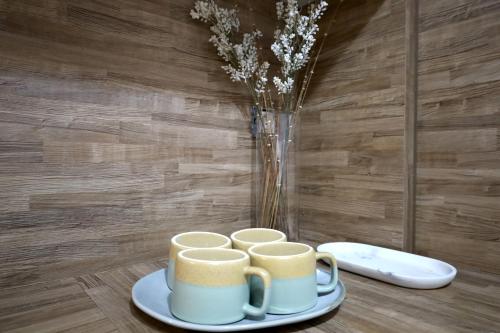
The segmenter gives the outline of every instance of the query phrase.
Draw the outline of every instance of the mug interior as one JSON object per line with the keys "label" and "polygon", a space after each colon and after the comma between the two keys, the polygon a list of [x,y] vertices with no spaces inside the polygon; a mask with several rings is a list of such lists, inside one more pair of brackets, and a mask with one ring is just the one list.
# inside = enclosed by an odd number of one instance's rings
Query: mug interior
{"label": "mug interior", "polygon": [[193,248],[210,248],[221,247],[229,244],[230,240],[226,237],[215,233],[205,232],[190,232],[178,235],[173,238],[173,242],[174,242],[184,247]]}
{"label": "mug interior", "polygon": [[245,252],[239,250],[227,249],[191,249],[189,250],[185,250],[179,253],[178,255],[185,258],[198,261],[210,262],[214,262],[227,261],[227,262],[234,261],[238,261],[249,257]]}
{"label": "mug interior", "polygon": [[297,243],[286,243],[271,243],[253,246],[249,251],[252,254],[260,255],[265,256],[292,256],[304,254],[313,251],[311,247],[305,244]]}
{"label": "mug interior", "polygon": [[279,240],[284,239],[284,234],[276,230],[270,229],[254,228],[252,229],[247,229],[239,231],[233,234],[233,238],[243,242],[254,243],[274,242]]}

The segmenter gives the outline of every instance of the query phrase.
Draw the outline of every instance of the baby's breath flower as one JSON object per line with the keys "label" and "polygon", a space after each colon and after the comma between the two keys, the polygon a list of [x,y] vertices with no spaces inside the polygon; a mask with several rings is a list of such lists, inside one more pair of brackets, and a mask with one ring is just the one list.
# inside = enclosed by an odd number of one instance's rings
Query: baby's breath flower
{"label": "baby's breath flower", "polygon": [[268,81],[267,76],[267,72],[269,68],[269,63],[266,61],[261,64],[256,74],[257,78],[255,90],[258,95],[262,94],[266,91],[267,81]]}
{"label": "baby's breath flower", "polygon": [[229,10],[224,8],[218,7],[213,0],[207,1],[196,1],[195,7],[191,12],[192,18],[201,20],[203,22],[211,24],[210,29],[213,33],[209,40],[216,48],[218,54],[228,63],[222,67],[229,76],[232,81],[239,82],[241,81],[246,82],[251,79],[255,79],[256,85],[256,93],[259,94],[264,91],[267,80],[266,76],[269,63],[265,62],[259,65],[256,42],[258,38],[262,37],[262,33],[258,30],[255,30],[250,33],[244,33],[241,43],[234,43],[232,40],[234,33],[238,31],[240,24],[236,9]]}
{"label": "baby's breath flower", "polygon": [[[223,68],[233,81],[247,83],[252,82],[251,87],[258,96],[268,90],[267,86],[268,82],[267,75],[269,63],[265,61],[260,63],[258,57],[257,46],[257,39],[262,37],[262,33],[258,30],[243,34],[241,43],[234,42],[234,34],[239,31],[240,23],[236,9],[228,9],[219,7],[213,0],[200,0],[195,2],[195,7],[190,13],[192,18],[210,24],[210,29],[213,34],[209,40],[216,48],[218,54],[226,63]],[[316,40],[315,36],[319,29],[317,23],[325,11],[328,5],[326,1],[321,1],[317,4],[310,4],[307,10],[307,15],[301,15],[297,0],[276,1],[277,18],[281,23],[274,33],[275,40],[271,47],[281,66],[280,75],[273,78],[273,82],[279,94],[288,94],[293,93],[296,74],[309,62],[311,50]]]}
{"label": "baby's breath flower", "polygon": [[273,83],[274,83],[277,89],[279,94],[287,94],[292,92],[293,88],[294,82],[293,78],[289,77],[284,80],[284,81],[280,78],[276,76],[273,79]]}
{"label": "baby's breath flower", "polygon": [[298,4],[297,0],[285,0],[277,3],[277,18],[282,21],[282,27],[275,30],[275,40],[271,47],[272,51],[278,59],[281,65],[281,72],[282,78],[275,77],[273,81],[279,93],[289,93],[293,91],[293,79],[298,71],[302,69],[307,64],[310,59],[310,53],[315,42],[315,35],[319,29],[316,22],[321,18],[328,5],[326,1],[322,1],[317,5],[311,4],[308,9],[308,15],[300,15]]}

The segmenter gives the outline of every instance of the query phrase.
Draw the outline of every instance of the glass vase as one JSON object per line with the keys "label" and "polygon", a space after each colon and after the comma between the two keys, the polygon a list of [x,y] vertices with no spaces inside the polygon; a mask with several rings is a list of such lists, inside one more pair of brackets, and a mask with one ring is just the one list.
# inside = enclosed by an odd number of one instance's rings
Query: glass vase
{"label": "glass vase", "polygon": [[255,187],[256,191],[256,207],[255,214],[257,227],[271,228],[283,231],[287,236],[289,240],[298,240],[298,204],[295,177],[296,162],[295,157],[295,120],[293,114],[285,111],[263,110],[254,109],[255,116],[256,148],[256,182]]}

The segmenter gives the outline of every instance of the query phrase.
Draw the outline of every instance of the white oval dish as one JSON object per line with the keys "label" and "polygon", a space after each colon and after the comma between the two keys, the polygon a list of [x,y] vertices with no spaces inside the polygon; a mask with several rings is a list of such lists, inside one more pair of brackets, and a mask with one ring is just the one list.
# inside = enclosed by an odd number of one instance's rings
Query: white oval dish
{"label": "white oval dish", "polygon": [[317,247],[318,251],[327,252],[331,253],[336,257],[339,268],[362,275],[389,283],[409,288],[420,289],[431,289],[443,287],[451,282],[457,274],[456,268],[445,262],[427,257],[390,249],[360,243],[340,242],[321,244]]}
{"label": "white oval dish", "polygon": [[[344,301],[346,290],[340,279],[335,290],[329,294],[319,295],[318,302],[316,306],[308,310],[298,313],[286,315],[280,315],[266,314],[264,318],[254,320],[247,318],[231,324],[219,325],[203,325],[186,322],[178,319],[171,314],[169,306],[169,302],[171,290],[167,287],[165,269],[163,269],[152,273],[142,278],[135,283],[132,289],[132,300],[136,306],[150,316],[170,325],[181,328],[200,331],[215,332],[224,332],[248,330],[279,326],[307,320],[323,315],[337,308]],[[327,283],[330,279],[330,275],[323,271],[317,270],[318,283]]]}

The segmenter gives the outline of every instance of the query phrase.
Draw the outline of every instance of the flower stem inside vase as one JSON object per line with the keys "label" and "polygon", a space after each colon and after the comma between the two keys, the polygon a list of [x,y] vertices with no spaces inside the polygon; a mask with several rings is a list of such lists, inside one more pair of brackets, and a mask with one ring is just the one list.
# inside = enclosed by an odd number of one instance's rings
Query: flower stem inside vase
{"label": "flower stem inside vase", "polygon": [[293,115],[289,112],[269,110],[261,110],[260,115],[261,119],[257,121],[257,152],[256,221],[257,227],[273,228],[285,232],[290,239],[295,239],[297,233],[294,222],[297,217],[295,198],[296,198],[294,175],[295,164],[293,146],[291,138],[291,130]]}

